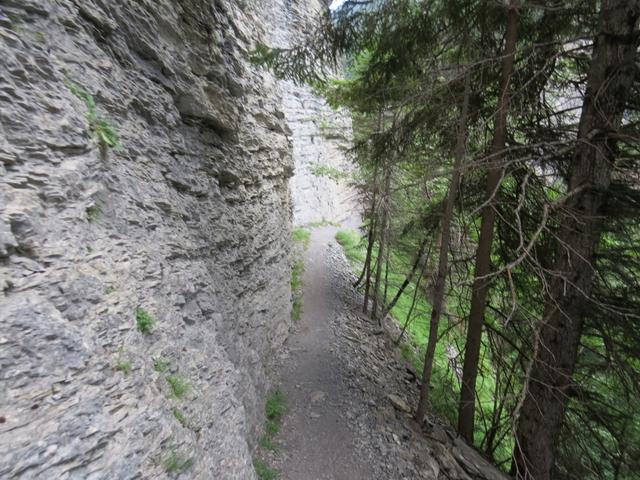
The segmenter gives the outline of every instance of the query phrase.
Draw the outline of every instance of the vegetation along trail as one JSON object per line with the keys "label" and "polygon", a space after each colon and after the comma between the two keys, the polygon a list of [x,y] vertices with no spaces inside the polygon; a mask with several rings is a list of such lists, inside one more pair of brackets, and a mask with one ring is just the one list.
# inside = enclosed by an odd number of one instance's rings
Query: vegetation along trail
{"label": "vegetation along trail", "polygon": [[279,478],[285,480],[400,479],[470,478],[501,479],[503,475],[456,436],[452,429],[435,417],[431,418],[425,431],[412,420],[410,406],[416,402],[418,393],[416,372],[403,358],[392,339],[398,334],[398,325],[388,317],[384,332],[380,334],[378,324],[360,313],[362,296],[352,287],[355,276],[335,238],[337,227],[323,226],[311,230],[303,256],[304,264],[302,313],[282,353],[279,377],[281,400],[286,406],[279,432],[261,443],[262,456],[266,461],[262,478]]}

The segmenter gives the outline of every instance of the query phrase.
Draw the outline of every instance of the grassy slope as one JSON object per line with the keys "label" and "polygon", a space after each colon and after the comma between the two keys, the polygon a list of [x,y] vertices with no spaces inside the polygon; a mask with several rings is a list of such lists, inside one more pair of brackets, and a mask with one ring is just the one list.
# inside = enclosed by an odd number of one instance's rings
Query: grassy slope
{"label": "grassy slope", "polygon": [[[457,424],[457,404],[459,396],[459,386],[458,381],[447,356],[447,348],[454,345],[463,348],[465,340],[465,330],[460,326],[452,326],[449,320],[443,316],[439,329],[440,340],[437,344],[432,384],[432,404],[435,410],[440,416],[448,419],[453,426]],[[418,371],[422,372],[424,352],[429,332],[429,325],[431,306],[422,288],[425,283],[421,283],[411,321],[407,329],[409,339],[402,346],[403,356],[414,365]],[[483,438],[485,429],[484,418],[490,419],[492,413],[495,384],[492,365],[487,355],[487,349],[483,348],[481,353],[482,359],[477,387],[479,404],[476,420],[476,440]],[[357,231],[352,230],[341,230],[336,235],[336,239],[342,246],[348,259],[358,273],[361,271],[366,255],[366,246]],[[393,298],[411,267],[411,258],[403,252],[392,251],[390,261],[394,271],[388,271],[389,286],[387,295],[389,301]],[[400,325],[404,325],[411,306],[416,286],[415,281],[408,286],[391,313]],[[498,460],[510,458],[511,445],[505,445],[495,453]],[[449,312],[457,312],[461,307],[450,301],[448,305]],[[461,371],[463,358],[459,355],[458,362]]]}

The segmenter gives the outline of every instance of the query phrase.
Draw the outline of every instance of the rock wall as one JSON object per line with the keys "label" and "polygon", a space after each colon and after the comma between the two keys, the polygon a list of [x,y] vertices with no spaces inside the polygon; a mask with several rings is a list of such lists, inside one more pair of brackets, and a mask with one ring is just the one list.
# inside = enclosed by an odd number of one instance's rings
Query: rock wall
{"label": "rock wall", "polygon": [[[290,92],[246,61],[255,40],[270,40],[281,12],[303,21],[310,10],[303,0],[0,0],[0,395],[0,478],[102,479],[163,478],[184,473],[183,478],[254,479],[250,446],[261,423],[270,359],[285,338],[290,315],[290,259],[292,147],[288,128],[301,119],[285,119],[282,95]],[[147,334],[137,329],[136,312],[149,314],[156,322]],[[110,148],[114,128],[119,134],[119,146]]]}
{"label": "rock wall", "polygon": [[[352,144],[352,130],[350,113],[343,110],[334,111],[306,85],[297,85],[290,81],[280,82],[283,100],[283,110],[291,132],[295,173],[291,181],[291,186],[294,209],[294,224],[299,225],[325,221],[337,222],[352,227],[359,226],[359,205],[356,192],[351,185],[354,168],[349,159],[348,151]],[[271,45],[288,48],[300,41],[304,36],[298,32],[306,32],[319,11],[327,7],[327,1],[317,0],[297,3],[290,0],[274,0],[278,7],[275,11],[282,13],[270,38]]]}

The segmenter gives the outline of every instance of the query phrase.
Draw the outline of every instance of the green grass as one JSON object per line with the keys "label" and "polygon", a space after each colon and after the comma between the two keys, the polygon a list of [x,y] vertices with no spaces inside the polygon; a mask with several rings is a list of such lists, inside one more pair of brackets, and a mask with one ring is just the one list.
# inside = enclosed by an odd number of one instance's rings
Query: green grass
{"label": "green grass", "polygon": [[302,277],[304,270],[304,264],[301,258],[294,262],[292,269],[291,278],[292,302],[292,310],[291,314],[293,322],[300,320],[302,314],[303,296],[303,289]]}
{"label": "green grass", "polygon": [[167,381],[170,385],[173,396],[178,399],[184,397],[188,392],[190,388],[188,382],[182,376],[176,374],[176,375],[167,375]]}
{"label": "green grass", "polygon": [[339,227],[340,225],[339,223],[327,220],[323,218],[322,220],[318,221],[310,222],[303,225],[304,228],[316,228],[320,227],[329,226]]}
{"label": "green grass", "polygon": [[277,422],[281,421],[283,416],[287,410],[286,400],[281,390],[277,389],[272,394],[266,402],[265,411],[267,419]]}
{"label": "green grass", "polygon": [[93,96],[82,87],[77,84],[67,80],[67,86],[73,95],[84,101],[87,108],[87,117],[90,128],[99,144],[104,147],[116,148],[120,146],[119,137],[115,127],[107,120],[99,115],[95,101]]}
{"label": "green grass", "polygon": [[347,177],[347,173],[336,168],[324,165],[318,164],[314,164],[309,167],[311,174],[317,177],[326,177],[336,182],[344,179]]}
{"label": "green grass", "polygon": [[153,361],[154,370],[159,373],[163,373],[167,372],[170,366],[170,362],[162,357],[157,357],[159,358],[154,358]]}
{"label": "green grass", "polygon": [[132,370],[132,363],[129,361],[119,361],[116,366],[117,371],[121,371],[125,374],[123,375],[128,375]]}
{"label": "green grass", "polygon": [[278,447],[272,438],[279,433],[282,419],[287,410],[286,400],[283,393],[278,389],[276,389],[267,400],[265,407],[265,414],[267,419],[265,423],[265,433],[259,440],[259,445],[263,448],[269,450],[277,450]]}
{"label": "green grass", "polygon": [[309,246],[311,236],[311,232],[304,228],[300,227],[293,230],[292,237],[294,241],[301,244],[306,248]]}
{"label": "green grass", "polygon": [[259,438],[258,442],[261,448],[272,451],[277,451],[280,447],[273,441],[272,436],[268,434],[264,434]]}
{"label": "green grass", "polygon": [[163,466],[166,472],[172,474],[182,473],[189,469],[193,464],[193,459],[186,456],[178,452],[172,451],[163,461]]}
{"label": "green grass", "polygon": [[268,466],[263,460],[259,459],[254,459],[254,467],[257,475],[260,480],[273,480],[279,477],[279,471],[268,467]]}
{"label": "green grass", "polygon": [[143,333],[150,333],[155,323],[155,321],[151,315],[148,312],[141,308],[137,308],[135,313],[136,317],[136,322],[138,330]]}
{"label": "green grass", "polygon": [[183,427],[187,427],[189,426],[189,422],[187,418],[179,409],[175,408],[174,408],[172,412],[174,416]]}
{"label": "green grass", "polygon": [[100,207],[97,205],[93,205],[91,206],[86,208],[86,214],[88,222],[92,223],[96,221],[100,215],[101,211]]}

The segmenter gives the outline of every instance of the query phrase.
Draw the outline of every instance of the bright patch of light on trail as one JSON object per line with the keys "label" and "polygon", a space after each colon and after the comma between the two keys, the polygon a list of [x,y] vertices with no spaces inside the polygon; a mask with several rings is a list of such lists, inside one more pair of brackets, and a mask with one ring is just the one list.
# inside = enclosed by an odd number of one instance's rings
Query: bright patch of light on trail
{"label": "bright patch of light on trail", "polygon": [[332,10],[334,10],[340,7],[346,0],[333,0],[330,6],[328,7]]}

